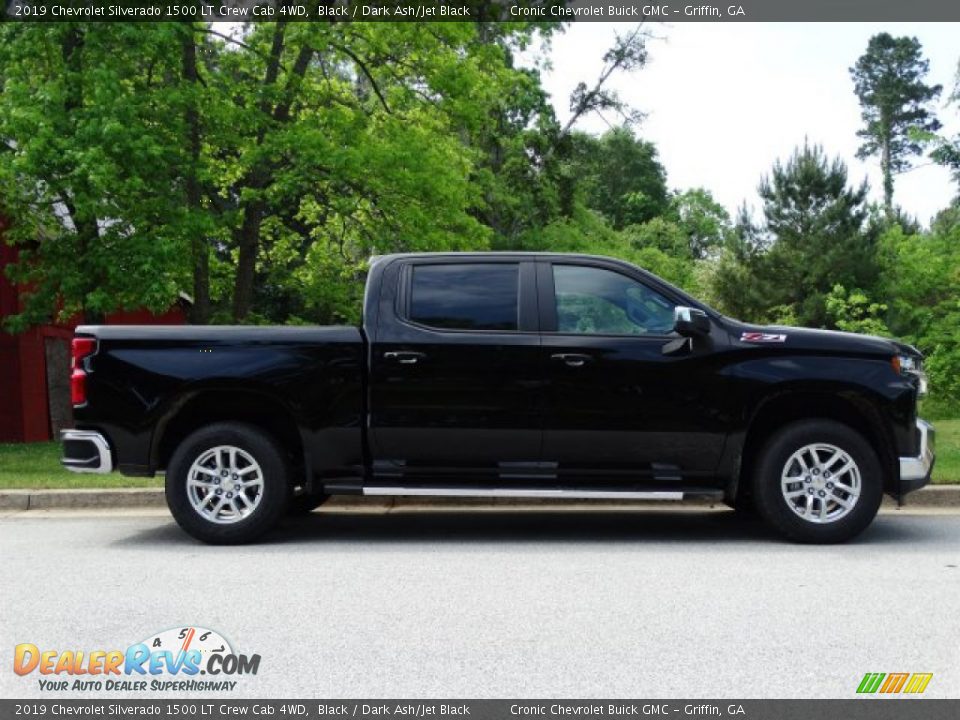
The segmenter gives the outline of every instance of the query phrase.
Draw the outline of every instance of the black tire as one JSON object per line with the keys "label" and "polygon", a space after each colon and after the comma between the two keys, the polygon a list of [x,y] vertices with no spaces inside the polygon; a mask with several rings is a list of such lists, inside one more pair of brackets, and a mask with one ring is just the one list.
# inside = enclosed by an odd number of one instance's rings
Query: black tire
{"label": "black tire", "polygon": [[[165,487],[167,504],[175,520],[187,533],[204,542],[212,544],[239,544],[253,541],[274,527],[285,514],[290,498],[289,474],[283,451],[272,437],[255,427],[240,423],[224,422],[209,425],[196,431],[185,439],[176,449],[167,468]],[[232,522],[221,524],[204,517],[191,504],[187,486],[188,474],[194,462],[205,453],[218,446],[230,446],[238,448],[253,458],[262,472],[262,489],[259,501],[249,515]]]}
{"label": "black tire", "polygon": [[308,514],[325,502],[329,496],[322,493],[317,493],[305,492],[301,494],[293,496],[288,503],[287,513],[294,516]]}
{"label": "black tire", "polygon": [[[792,423],[779,430],[767,441],[756,462],[752,478],[753,498],[758,511],[766,523],[788,539],[798,542],[827,544],[845,542],[860,534],[873,520],[879,509],[883,492],[882,469],[876,453],[862,435],[844,424],[828,419],[812,419]],[[830,522],[818,523],[803,518],[792,509],[781,488],[781,477],[791,456],[802,448],[818,443],[829,444],[843,451],[855,463],[860,475],[860,494],[853,506],[846,514]],[[807,487],[806,493],[812,488],[798,483],[787,486],[790,490]],[[820,469],[815,475],[826,477],[826,473]]]}

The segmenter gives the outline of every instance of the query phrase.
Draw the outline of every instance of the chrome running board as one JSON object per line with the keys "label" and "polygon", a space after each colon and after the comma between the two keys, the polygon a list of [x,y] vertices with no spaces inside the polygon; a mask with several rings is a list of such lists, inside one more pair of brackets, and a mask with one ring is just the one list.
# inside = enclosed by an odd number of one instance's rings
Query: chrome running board
{"label": "chrome running board", "polygon": [[630,491],[575,489],[533,488],[494,488],[472,487],[411,487],[389,486],[364,486],[363,495],[374,496],[423,496],[446,497],[501,497],[524,498],[581,499],[648,500],[680,501],[684,499],[684,493],[680,491]]}

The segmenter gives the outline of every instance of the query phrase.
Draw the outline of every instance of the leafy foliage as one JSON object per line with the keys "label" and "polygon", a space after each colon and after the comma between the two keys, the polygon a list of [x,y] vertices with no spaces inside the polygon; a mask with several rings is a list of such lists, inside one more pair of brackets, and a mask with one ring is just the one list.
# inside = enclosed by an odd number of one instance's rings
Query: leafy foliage
{"label": "leafy foliage", "polygon": [[826,309],[831,321],[838,329],[850,332],[885,336],[891,334],[883,319],[889,306],[882,303],[872,302],[865,292],[859,289],[847,290],[841,285],[836,284],[826,298]]}
{"label": "leafy foliage", "polygon": [[166,111],[179,98],[155,79],[171,70],[171,33],[153,35],[148,43],[138,41],[139,28],[120,24],[34,26],[11,23],[0,27],[0,62],[4,80],[0,106],[0,135],[7,147],[0,154],[0,197],[12,222],[12,239],[26,243],[20,265],[12,271],[14,278],[29,287],[24,314],[14,325],[38,321],[54,312],[66,317],[81,309],[92,319],[117,307],[146,307],[157,310],[168,307],[186,278],[186,267],[177,259],[184,256],[191,219],[182,209],[177,185],[181,160],[177,148],[181,127]]}
{"label": "leafy foliage", "polygon": [[693,259],[702,260],[714,256],[729,238],[731,230],[730,216],[724,207],[715,201],[711,193],[704,188],[694,188],[671,195],[669,202],[668,216],[680,227],[687,237],[689,254]]}
{"label": "leafy foliage", "polygon": [[891,227],[878,241],[882,272],[876,291],[878,297],[888,298],[887,322],[892,333],[916,345],[927,355],[926,365],[931,381],[933,406],[960,408],[960,259],[960,225],[954,217],[953,223],[945,219],[929,233],[908,234],[898,226]]}
{"label": "leafy foliage", "polygon": [[616,128],[597,138],[581,134],[574,138],[574,161],[586,205],[601,213],[617,231],[629,225],[646,222],[665,213],[667,209],[667,175],[657,157],[657,151],[653,144],[636,139],[628,128]]}
{"label": "leafy foliage", "polygon": [[[532,144],[523,136],[532,117],[545,113],[536,77],[512,68],[511,53],[527,44],[537,27],[521,23],[488,28],[467,23],[407,24],[252,23],[234,38],[204,25],[156,24],[133,26],[81,23],[68,25],[19,25],[0,28],[3,82],[0,134],[9,150],[0,154],[4,202],[24,252],[14,275],[31,290],[20,325],[82,310],[91,318],[119,307],[164,308],[186,287],[206,306],[194,319],[244,321],[329,320],[356,316],[357,285],[369,254],[401,250],[487,248],[498,223],[484,224],[484,202],[494,205],[508,194],[484,172],[490,141],[505,121],[511,160],[498,178],[517,170],[516,158]],[[486,176],[489,193],[476,192]]]}
{"label": "leafy foliage", "polygon": [[576,134],[572,139],[572,166],[585,204],[603,215],[614,229],[620,230],[629,225],[646,222],[667,212],[668,206],[668,195],[665,170],[657,158],[657,151],[653,144],[636,138],[631,130],[617,127],[598,138],[584,134]]}

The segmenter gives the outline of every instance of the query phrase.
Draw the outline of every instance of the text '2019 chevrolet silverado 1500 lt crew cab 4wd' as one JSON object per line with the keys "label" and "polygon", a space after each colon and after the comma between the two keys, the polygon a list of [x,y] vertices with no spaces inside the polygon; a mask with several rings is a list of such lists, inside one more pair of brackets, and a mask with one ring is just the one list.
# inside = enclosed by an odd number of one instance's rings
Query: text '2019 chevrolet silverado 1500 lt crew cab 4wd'
{"label": "text '2019 chevrolet silverado 1500 lt crew cab 4wd'", "polygon": [[791,539],[809,542],[843,542],[863,530],[875,516],[884,492],[898,498],[928,482],[933,462],[933,429],[917,417],[917,400],[925,384],[919,352],[894,340],[799,328],[750,326],[725,317],[640,268],[612,259],[574,254],[396,254],[373,259],[367,280],[362,327],[78,327],[73,345],[72,387],[76,429],[64,432],[64,464],[73,470],[149,475],[165,471],[167,501],[175,519],[189,533],[207,542],[244,542],[258,537],[291,509],[313,509],[329,494],[655,499],[707,496],[737,506],[754,503],[767,522]]}

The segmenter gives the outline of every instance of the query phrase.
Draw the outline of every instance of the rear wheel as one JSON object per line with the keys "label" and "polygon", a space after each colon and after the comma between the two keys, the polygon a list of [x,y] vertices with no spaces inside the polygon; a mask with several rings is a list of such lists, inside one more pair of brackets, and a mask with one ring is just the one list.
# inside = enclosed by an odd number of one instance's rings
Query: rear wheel
{"label": "rear wheel", "polygon": [[846,425],[830,420],[805,420],[788,425],[773,435],[760,453],[753,475],[753,494],[758,511],[767,523],[791,540],[809,543],[835,543],[847,541],[860,533],[870,524],[877,513],[882,499],[882,471],[876,453],[861,435]]}
{"label": "rear wheel", "polygon": [[272,438],[255,427],[239,423],[217,423],[200,429],[185,439],[173,454],[166,473],[166,499],[173,517],[184,530],[196,538],[208,543],[227,544],[250,542],[275,526],[286,510],[290,493],[287,468],[282,451]]}

